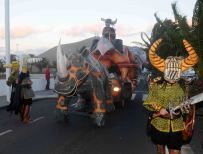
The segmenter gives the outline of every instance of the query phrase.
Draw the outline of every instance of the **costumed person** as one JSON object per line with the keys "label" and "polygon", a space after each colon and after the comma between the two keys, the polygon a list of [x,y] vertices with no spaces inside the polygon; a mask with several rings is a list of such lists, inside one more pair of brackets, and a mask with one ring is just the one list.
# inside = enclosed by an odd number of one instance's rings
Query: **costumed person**
{"label": "costumed person", "polygon": [[18,83],[20,85],[21,89],[21,108],[20,106],[21,120],[25,123],[29,123],[30,119],[30,107],[32,103],[32,99],[35,95],[34,96],[34,91],[32,89],[32,82],[30,78],[29,72],[27,68],[27,66],[23,66],[22,69],[22,70],[19,76]]}
{"label": "costumed person", "polygon": [[152,112],[152,118],[150,122],[151,124],[151,141],[157,145],[157,154],[165,154],[165,149],[166,145],[169,151],[169,154],[181,154],[181,148],[183,144],[183,138],[182,133],[184,129],[185,124],[184,120],[182,116],[185,111],[181,111],[170,113],[169,110],[171,107],[175,107],[180,104],[185,95],[184,91],[181,87],[178,82],[180,78],[181,73],[187,70],[198,62],[198,57],[195,51],[191,45],[185,40],[183,40],[184,45],[187,52],[188,52],[189,56],[185,58],[178,57],[174,57],[170,56],[166,60],[159,57],[156,53],[158,46],[161,43],[162,39],[159,39],[152,45],[149,51],[149,58],[152,65],[157,69],[164,74],[161,78],[160,76],[154,80],[150,84],[148,96],[144,102],[144,107],[148,110]]}
{"label": "costumed person", "polygon": [[13,106],[15,99],[14,99],[17,89],[17,80],[19,73],[19,68],[20,66],[18,61],[14,61],[10,64],[5,64],[4,67],[7,68],[11,68],[11,75],[9,76],[7,82],[6,80],[6,84],[10,87],[11,85],[11,92],[10,99],[10,103],[7,108],[7,111],[12,111],[15,107]]}
{"label": "costumed person", "polygon": [[50,90],[49,85],[50,87],[50,72],[51,74],[49,67],[47,66],[44,72],[46,81],[47,81],[45,90]]}
{"label": "costumed person", "polygon": [[[27,67],[28,63],[34,63],[39,62],[43,59],[39,58],[30,58],[29,56],[23,55],[22,54],[19,61],[13,61],[12,64],[5,64],[4,67],[11,68],[12,68],[12,72],[8,79],[7,83],[10,87],[12,84],[12,88],[11,97],[10,103],[7,109],[9,111],[14,111],[16,115],[19,113],[21,114],[22,121],[23,119],[22,112],[24,113],[25,110],[28,111],[28,114],[27,113],[24,115],[30,115],[29,114],[29,108],[24,110],[22,107],[23,101],[30,101],[31,96],[33,97],[34,94],[31,88],[31,86],[29,86],[30,82],[28,83],[26,83],[27,78],[29,78],[29,75],[25,75],[27,72]],[[26,89],[23,84],[27,85]],[[29,118],[25,118],[27,119],[24,121],[28,121]],[[24,75],[21,74],[24,73]],[[18,73],[21,72],[20,74]],[[27,89],[29,90],[24,90]],[[24,80],[25,78],[25,82]],[[29,102],[28,104],[30,104]],[[28,117],[30,116],[26,116]],[[23,100],[24,99],[26,100]]]}

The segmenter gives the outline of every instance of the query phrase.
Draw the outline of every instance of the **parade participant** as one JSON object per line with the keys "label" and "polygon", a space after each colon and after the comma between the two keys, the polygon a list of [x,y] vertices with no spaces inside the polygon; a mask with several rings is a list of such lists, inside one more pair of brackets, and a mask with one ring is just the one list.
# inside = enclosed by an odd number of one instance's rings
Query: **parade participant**
{"label": "parade participant", "polygon": [[157,146],[157,154],[165,154],[165,149],[166,145],[169,151],[169,154],[180,154],[181,147],[183,143],[182,132],[184,129],[184,122],[181,111],[175,112],[177,113],[170,114],[168,109],[171,107],[174,107],[180,104],[183,97],[185,97],[185,94],[178,82],[180,78],[181,73],[187,70],[198,62],[198,57],[195,51],[191,45],[185,40],[183,40],[184,45],[189,56],[185,58],[175,57],[170,56],[165,60],[160,57],[155,53],[159,45],[163,39],[159,39],[152,45],[149,51],[149,58],[152,65],[161,72],[165,74],[160,77],[160,76],[156,79],[150,81],[156,81],[152,84],[150,84],[148,96],[143,105],[148,110],[153,112],[151,123],[151,139]]}
{"label": "parade participant", "polygon": [[20,66],[18,62],[19,61],[14,61],[10,64],[5,64],[4,67],[7,68],[11,68],[11,74],[8,78],[7,82],[5,83],[9,86],[11,86],[11,92],[10,99],[10,103],[7,108],[7,111],[9,111],[13,110],[13,104],[15,100],[14,98],[16,91],[17,83],[16,83],[19,73],[19,66]]}
{"label": "parade participant", "polygon": [[18,83],[21,87],[21,108],[20,106],[21,120],[25,123],[29,123],[30,119],[30,107],[32,103],[32,98],[34,97],[34,93],[32,89],[32,82],[30,78],[29,72],[27,68],[27,66],[23,66],[22,69],[22,70],[19,76]]}
{"label": "parade participant", "polygon": [[50,70],[48,66],[47,66],[44,72],[46,81],[47,81],[45,90],[49,90],[50,88],[49,89],[50,81]]}

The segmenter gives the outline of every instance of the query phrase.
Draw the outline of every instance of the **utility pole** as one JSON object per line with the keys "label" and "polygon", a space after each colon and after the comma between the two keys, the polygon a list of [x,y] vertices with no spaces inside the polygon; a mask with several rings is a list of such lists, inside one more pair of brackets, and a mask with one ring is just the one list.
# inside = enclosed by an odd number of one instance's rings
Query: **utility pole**
{"label": "utility pole", "polygon": [[[10,62],[10,23],[9,8],[9,0],[5,0],[5,45],[6,59],[6,63],[9,64]],[[7,102],[11,102],[10,101],[11,88],[7,86]],[[10,75],[11,71],[11,69],[10,68],[6,68],[6,81]]]}

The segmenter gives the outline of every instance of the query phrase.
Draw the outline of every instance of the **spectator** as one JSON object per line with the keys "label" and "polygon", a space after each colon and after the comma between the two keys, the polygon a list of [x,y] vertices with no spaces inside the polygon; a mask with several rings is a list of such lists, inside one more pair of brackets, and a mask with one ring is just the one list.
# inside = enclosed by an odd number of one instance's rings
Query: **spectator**
{"label": "spectator", "polygon": [[44,72],[46,81],[47,81],[45,90],[49,90],[50,88],[49,89],[50,83],[50,70],[48,66],[47,66]]}
{"label": "spectator", "polygon": [[29,72],[26,67],[24,68],[23,68],[19,76],[18,83],[20,85],[21,89],[21,108],[20,106],[21,120],[25,123],[29,123],[30,119],[30,107],[32,103],[32,98],[35,96],[31,86],[32,84],[32,80],[31,82]]}
{"label": "spectator", "polygon": [[11,90],[10,104],[8,105],[7,110],[8,111],[12,111],[16,109],[15,107],[15,103],[17,100],[15,99],[15,95],[17,91],[17,85],[16,80],[18,79],[19,71],[19,63],[16,61],[14,61],[10,64],[5,64],[4,67],[7,68],[11,68],[11,74],[8,78],[7,82],[6,82],[8,86],[12,87]]}

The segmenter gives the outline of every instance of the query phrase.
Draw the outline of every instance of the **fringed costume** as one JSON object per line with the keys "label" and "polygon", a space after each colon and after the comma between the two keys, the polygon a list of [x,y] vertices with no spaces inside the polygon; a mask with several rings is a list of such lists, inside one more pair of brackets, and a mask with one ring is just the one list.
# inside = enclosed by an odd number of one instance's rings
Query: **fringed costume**
{"label": "fringed costume", "polygon": [[181,99],[185,97],[184,91],[181,87],[178,82],[180,78],[182,72],[185,71],[196,64],[198,61],[198,57],[195,51],[189,43],[185,40],[183,40],[184,45],[189,55],[188,57],[184,58],[179,57],[175,57],[169,56],[166,60],[161,58],[155,53],[158,47],[162,40],[163,39],[159,39],[152,45],[149,51],[149,58],[152,65],[165,75],[161,76],[163,77],[158,77],[158,80],[151,80],[148,96],[143,105],[149,111],[153,112],[151,120],[151,138],[153,142],[157,145],[157,154],[165,154],[165,146],[167,146],[170,154],[180,154],[181,147],[183,143],[182,131],[184,130],[184,122],[181,110],[173,115],[169,112],[170,107],[175,107],[181,103]]}

